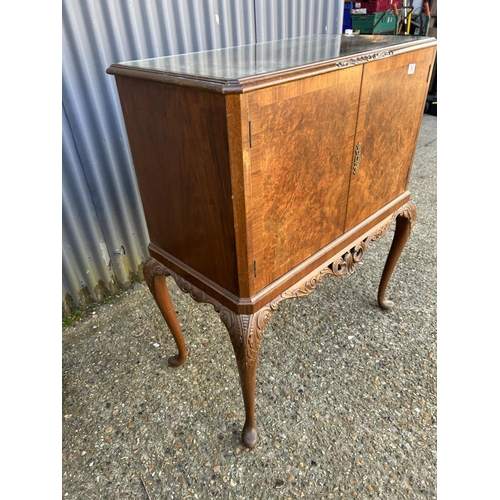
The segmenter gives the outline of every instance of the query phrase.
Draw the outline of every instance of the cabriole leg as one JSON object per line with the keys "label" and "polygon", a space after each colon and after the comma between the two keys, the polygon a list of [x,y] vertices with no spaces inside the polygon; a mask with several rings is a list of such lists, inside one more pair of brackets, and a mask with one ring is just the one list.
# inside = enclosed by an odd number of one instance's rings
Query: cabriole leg
{"label": "cabriole leg", "polygon": [[383,309],[389,309],[395,306],[393,302],[385,298],[386,289],[395,267],[410,234],[416,218],[416,208],[414,204],[410,202],[402,207],[401,212],[396,219],[395,233],[382,275],[379,287],[378,296],[378,304]]}
{"label": "cabriole leg", "polygon": [[182,365],[186,358],[186,349],[183,336],[166,284],[166,277],[169,273],[165,267],[153,258],[149,258],[145,263],[143,267],[143,272],[149,288],[175,340],[178,350],[178,354],[171,356],[168,360],[169,365],[175,367]]}
{"label": "cabriole leg", "polygon": [[231,339],[237,363],[245,408],[245,421],[242,433],[242,443],[248,448],[253,448],[257,445],[258,435],[255,419],[255,396],[256,374],[259,347],[263,329],[271,316],[271,309],[267,306],[254,314],[246,315],[238,315],[224,307],[221,307],[220,316],[227,328]]}

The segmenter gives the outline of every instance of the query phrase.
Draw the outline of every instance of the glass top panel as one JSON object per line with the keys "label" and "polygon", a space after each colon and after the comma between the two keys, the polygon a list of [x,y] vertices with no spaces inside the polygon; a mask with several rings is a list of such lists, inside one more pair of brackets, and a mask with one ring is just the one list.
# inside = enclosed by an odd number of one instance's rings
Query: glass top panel
{"label": "glass top panel", "polygon": [[424,37],[414,36],[388,35],[312,35],[310,36],[272,41],[234,47],[126,62],[119,64],[135,68],[221,80],[235,80],[293,68],[299,66],[307,65],[338,58],[348,57],[375,50],[379,50],[392,46],[419,40],[423,41]]}

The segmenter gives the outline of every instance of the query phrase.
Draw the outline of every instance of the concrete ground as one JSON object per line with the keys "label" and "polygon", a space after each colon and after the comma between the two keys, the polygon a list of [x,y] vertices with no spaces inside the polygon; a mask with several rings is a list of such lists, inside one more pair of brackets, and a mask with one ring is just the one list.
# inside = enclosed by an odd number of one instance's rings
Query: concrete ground
{"label": "concrete ground", "polygon": [[259,432],[259,446],[250,452],[239,443],[244,413],[234,354],[225,327],[211,306],[194,302],[168,278],[168,284],[190,353],[183,367],[173,369],[166,364],[176,347],[145,283],[138,284],[63,329],[62,499],[239,499],[431,499],[436,498],[436,335],[437,278],[436,225],[437,214],[436,171],[437,117],[424,115],[410,186],[418,212],[417,221],[389,285],[388,298],[395,300],[394,310],[384,311],[377,307],[377,287],[393,233],[370,244],[366,256],[352,276],[326,278],[309,296],[282,302],[265,329],[260,349],[256,393],[256,415]]}

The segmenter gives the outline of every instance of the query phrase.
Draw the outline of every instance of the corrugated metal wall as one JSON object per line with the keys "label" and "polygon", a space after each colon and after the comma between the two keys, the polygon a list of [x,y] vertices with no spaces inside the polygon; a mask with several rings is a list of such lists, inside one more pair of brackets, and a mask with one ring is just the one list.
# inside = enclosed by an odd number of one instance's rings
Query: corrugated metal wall
{"label": "corrugated metal wall", "polygon": [[62,102],[63,156],[62,216],[63,230],[62,272],[63,276],[62,310],[63,318],[142,278],[141,265],[147,257],[148,236],[114,79],[105,72],[111,63],[232,46],[320,33],[341,33],[344,0],[63,0]]}

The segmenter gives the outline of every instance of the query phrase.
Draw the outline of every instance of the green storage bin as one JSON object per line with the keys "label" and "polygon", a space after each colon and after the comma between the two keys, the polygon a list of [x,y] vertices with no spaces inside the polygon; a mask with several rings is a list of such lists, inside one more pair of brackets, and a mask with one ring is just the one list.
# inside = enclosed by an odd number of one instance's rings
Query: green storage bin
{"label": "green storage bin", "polygon": [[351,14],[352,24],[353,31],[359,30],[360,34],[385,33],[396,33],[398,18],[392,10],[387,12],[378,12],[370,14]]}

